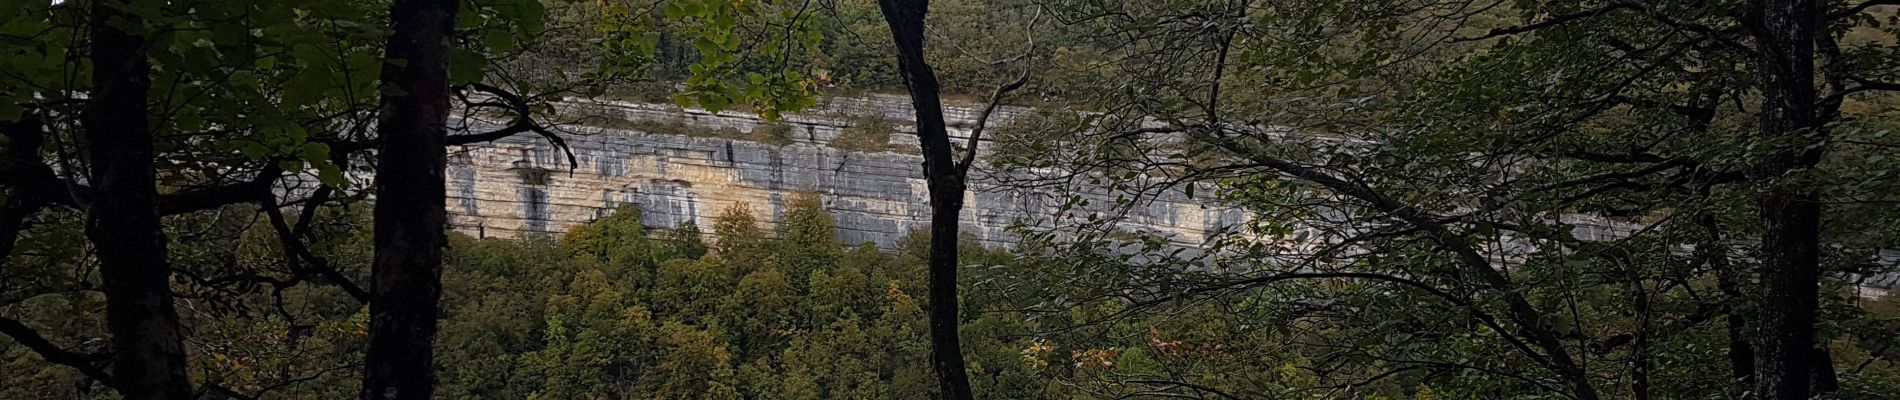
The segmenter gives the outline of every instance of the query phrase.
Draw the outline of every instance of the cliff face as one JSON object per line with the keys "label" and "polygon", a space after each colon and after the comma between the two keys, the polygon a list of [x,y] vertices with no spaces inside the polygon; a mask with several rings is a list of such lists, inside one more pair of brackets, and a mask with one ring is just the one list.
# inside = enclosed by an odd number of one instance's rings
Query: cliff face
{"label": "cliff face", "polygon": [[[904,236],[925,226],[929,215],[921,156],[893,151],[845,151],[835,144],[851,123],[884,118],[891,149],[915,149],[917,141],[908,122],[912,118],[905,97],[883,96],[832,101],[811,114],[790,115],[777,128],[754,116],[737,113],[712,114],[656,104],[600,103],[587,113],[600,123],[569,126],[563,137],[574,151],[575,163],[569,164],[565,154],[541,137],[524,134],[499,141],[450,150],[448,176],[450,224],[470,235],[508,237],[537,233],[559,233],[602,216],[623,204],[640,207],[645,225],[667,229],[689,220],[706,229],[726,207],[747,207],[766,224],[776,221],[789,194],[802,191],[818,192],[838,222],[840,239],[851,244],[868,242],[890,249]],[[1018,242],[1010,227],[1020,222],[1040,230],[1071,226],[1051,217],[1106,212],[1117,199],[1104,188],[1008,188],[986,178],[1014,172],[993,170],[979,160],[967,198],[962,230],[987,246],[1006,246]],[[1176,192],[1144,199],[1118,217],[1118,229],[1165,234],[1186,247],[1196,247],[1222,227],[1246,221],[1243,211],[1196,201]],[[1579,240],[1610,240],[1628,235],[1635,226],[1583,215],[1568,215]],[[969,108],[950,108],[945,115],[959,144],[977,112]],[[1895,287],[1896,274],[1882,274],[1860,287],[1862,296],[1879,296]],[[1509,241],[1495,257],[1509,265],[1519,252],[1534,250],[1531,244]],[[1003,107],[991,120],[993,130],[1029,110]],[[1096,206],[1058,213],[1058,206],[1075,195]],[[1880,263],[1900,262],[1900,251],[1884,251]],[[471,131],[488,131],[498,126],[469,120]],[[781,136],[760,140],[762,129],[779,131]]]}
{"label": "cliff face", "polygon": [[[832,101],[810,114],[790,115],[777,126],[747,114],[683,111],[668,104],[598,103],[588,111],[592,122],[570,127],[563,137],[572,148],[576,160],[572,166],[558,148],[531,134],[451,151],[448,171],[451,225],[471,235],[508,237],[537,232],[559,233],[626,204],[638,206],[648,227],[671,227],[690,220],[705,228],[727,207],[748,207],[765,222],[778,220],[785,197],[799,191],[818,192],[838,222],[840,239],[848,243],[871,242],[887,248],[928,221],[927,189],[921,175],[922,157],[906,153],[846,151],[833,145],[853,121],[888,120],[890,148],[915,148],[917,141],[911,130],[909,107],[904,98],[887,96]],[[982,177],[1007,171],[974,171],[962,229],[987,245],[1006,245],[1015,241],[1008,227],[1020,221],[1032,223],[1049,216],[1061,200],[1054,195],[1004,188]],[[1239,221],[1240,212],[1209,207],[1183,197],[1155,199],[1128,216],[1127,228],[1169,233],[1182,243],[1197,243],[1223,223]],[[967,107],[945,110],[954,135],[965,135],[977,112]],[[992,117],[991,130],[1027,110],[1006,107]],[[768,129],[778,135],[768,140],[728,138],[748,131],[755,139]],[[480,122],[469,123],[476,132],[492,128]],[[1098,205],[1111,203],[1105,194],[1096,194]]]}

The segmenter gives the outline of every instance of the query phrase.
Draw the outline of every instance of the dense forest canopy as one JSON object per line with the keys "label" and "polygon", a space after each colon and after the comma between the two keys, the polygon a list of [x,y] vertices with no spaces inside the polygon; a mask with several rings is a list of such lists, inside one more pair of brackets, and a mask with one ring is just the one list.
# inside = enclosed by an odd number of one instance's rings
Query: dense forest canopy
{"label": "dense forest canopy", "polygon": [[[1414,399],[1888,399],[1900,392],[1900,296],[1889,295],[1900,272],[1900,114],[1900,2],[1885,0],[1620,1],[1325,0],[1290,2],[1239,0],[377,0],[20,0],[0,6],[0,399],[530,398],[535,399],[1313,398]],[[442,155],[463,146],[528,134],[562,147],[587,99],[629,99],[782,118],[832,96],[905,92],[917,116],[912,143],[886,143],[920,156],[935,224],[886,249],[841,241],[824,193],[788,193],[781,216],[730,203],[712,225],[646,226],[630,205],[563,232],[482,239],[442,230]],[[1056,206],[1021,224],[1012,246],[985,249],[956,233],[969,180],[984,180]],[[1128,212],[1166,195],[1239,210],[1248,218],[1195,244],[1129,226]],[[976,105],[975,126],[946,127],[940,101]],[[1001,103],[1035,109],[1006,122],[987,122]]]}

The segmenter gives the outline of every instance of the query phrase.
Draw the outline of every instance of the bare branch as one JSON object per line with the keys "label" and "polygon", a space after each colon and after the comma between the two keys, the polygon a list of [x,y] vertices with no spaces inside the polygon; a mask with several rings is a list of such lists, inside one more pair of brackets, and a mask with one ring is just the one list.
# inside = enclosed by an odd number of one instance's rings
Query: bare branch
{"label": "bare branch", "polygon": [[1881,6],[1896,5],[1900,5],[1900,0],[1869,0],[1852,6],[1835,13],[1828,14],[1827,18],[1831,20],[1847,17],[1862,13],[1874,7]]}
{"label": "bare branch", "polygon": [[[461,88],[457,94],[465,103],[474,106],[490,107],[506,109],[513,115],[513,119],[508,125],[493,131],[474,134],[458,135],[450,135],[445,140],[446,145],[455,146],[494,141],[527,132],[536,133],[558,148],[562,149],[569,162],[571,168],[578,168],[577,157],[565,140],[532,117],[533,108],[528,98],[503,88],[481,83],[474,83]],[[327,142],[333,154],[348,153],[370,149],[379,145],[379,139],[353,141],[333,141]],[[501,100],[470,101],[469,92],[479,92]]]}
{"label": "bare branch", "polygon": [[1028,82],[1029,69],[1025,68],[1022,74],[1015,80],[998,88],[993,92],[987,105],[979,114],[968,140],[965,153],[963,159],[956,164],[955,168],[959,176],[967,176],[967,171],[974,162],[976,157],[980,139],[990,117],[998,107],[1003,97],[1010,92],[1021,87]]}
{"label": "bare branch", "polygon": [[35,330],[16,320],[0,316],[0,332],[8,336],[15,342],[31,350],[42,358],[49,362],[74,368],[93,379],[102,382],[111,383],[109,376],[103,366],[111,357],[110,353],[97,354],[73,352],[59,346],[42,336]]}
{"label": "bare branch", "polygon": [[[308,274],[314,274],[321,278],[321,282],[339,287],[360,303],[368,304],[371,297],[370,293],[330,266],[325,258],[311,253],[287,223],[278,205],[273,200],[267,200],[263,210],[267,215],[270,224],[276,232],[285,251],[285,260],[293,275],[293,282],[301,280]],[[317,207],[321,204],[312,204],[307,207]]]}
{"label": "bare branch", "polygon": [[1373,208],[1421,229],[1429,238],[1454,254],[1464,269],[1477,276],[1507,304],[1508,315],[1550,359],[1552,370],[1562,376],[1580,398],[1593,399],[1598,397],[1585,371],[1573,361],[1553,327],[1540,312],[1523,297],[1510,279],[1498,271],[1487,258],[1480,254],[1469,240],[1436,221],[1438,218],[1411,204],[1407,204],[1383,195],[1362,183],[1345,180],[1315,168],[1268,156],[1248,149],[1228,137],[1200,131],[1196,135],[1237,155],[1281,173],[1316,183],[1338,193],[1369,203]]}
{"label": "bare branch", "polygon": [[1129,383],[1153,385],[1157,384],[1162,385],[1171,385],[1211,393],[1225,399],[1238,400],[1242,398],[1211,387],[1186,382],[1169,380],[1128,380]]}
{"label": "bare branch", "polygon": [[269,162],[251,180],[239,183],[184,191],[163,195],[159,198],[160,215],[173,215],[213,209],[229,205],[264,201],[272,196],[271,188],[283,171],[273,162]]}
{"label": "bare branch", "polygon": [[1478,36],[1453,38],[1452,42],[1462,42],[1475,41],[1522,33],[1564,24],[1605,14],[1619,10],[1637,10],[1636,4],[1617,2],[1598,8],[1555,15],[1541,21],[1528,24],[1496,28],[1492,29],[1485,34]]}

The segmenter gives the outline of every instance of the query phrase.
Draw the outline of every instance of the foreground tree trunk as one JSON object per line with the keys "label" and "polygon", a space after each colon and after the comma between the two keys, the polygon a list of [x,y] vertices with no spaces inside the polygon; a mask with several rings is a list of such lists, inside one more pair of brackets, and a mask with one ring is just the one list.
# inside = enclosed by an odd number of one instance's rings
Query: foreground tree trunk
{"label": "foreground tree trunk", "polygon": [[369,335],[362,389],[363,399],[428,399],[433,395],[433,343],[436,333],[441,287],[440,276],[446,221],[444,177],[446,124],[449,107],[447,79],[449,45],[458,5],[456,0],[397,0],[392,7],[391,18],[394,31],[388,42],[381,78],[384,88],[379,125],[381,148],[376,175],[377,196],[374,212],[374,257],[372,267]]}
{"label": "foreground tree trunk", "polygon": [[928,0],[879,0],[878,4],[892,33],[898,56],[900,71],[910,95],[916,115],[916,127],[925,161],[924,168],[932,210],[928,273],[928,294],[932,366],[938,378],[944,399],[963,400],[972,397],[960,344],[957,288],[959,219],[966,187],[963,175],[953,160],[951,145],[941,108],[938,80],[924,58],[924,22],[928,7]]}
{"label": "foreground tree trunk", "polygon": [[120,29],[141,26],[138,17],[120,10],[131,5],[128,1],[103,0],[92,4],[90,25],[93,86],[81,118],[92,162],[89,180],[95,194],[87,214],[85,233],[96,248],[106,302],[106,315],[113,348],[112,386],[126,399],[188,399],[191,393],[181,329],[170,290],[170,269],[167,258],[167,240],[161,226],[154,162],[154,139],[146,104],[151,85],[145,38]]}
{"label": "foreground tree trunk", "polygon": [[1817,35],[1822,33],[1822,11],[1815,0],[1752,0],[1748,26],[1757,43],[1762,84],[1761,133],[1766,141],[1777,145],[1775,153],[1760,161],[1751,172],[1751,178],[1771,185],[1758,201],[1758,210],[1766,228],[1762,237],[1761,298],[1758,319],[1760,338],[1755,357],[1757,392],[1762,399],[1805,400],[1812,395],[1811,377],[1816,370],[1815,325],[1818,304],[1820,203],[1813,189],[1774,181],[1785,174],[1815,166],[1821,157],[1825,134],[1818,123],[1817,91],[1814,84]]}

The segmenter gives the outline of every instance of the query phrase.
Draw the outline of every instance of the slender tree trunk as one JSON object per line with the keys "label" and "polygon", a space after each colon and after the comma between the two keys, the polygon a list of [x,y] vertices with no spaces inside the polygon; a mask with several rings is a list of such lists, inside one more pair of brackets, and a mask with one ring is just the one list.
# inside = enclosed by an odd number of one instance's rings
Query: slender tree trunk
{"label": "slender tree trunk", "polygon": [[449,45],[459,3],[454,0],[395,0],[390,17],[394,31],[386,46],[386,58],[397,62],[385,63],[380,77],[385,88],[379,124],[381,143],[376,179],[374,254],[372,267],[369,338],[362,389],[363,399],[430,399],[433,389],[433,342],[437,332],[442,254],[446,242],[445,163],[444,147],[449,101],[447,81]]}
{"label": "slender tree trunk", "polygon": [[1759,213],[1766,227],[1762,239],[1761,296],[1758,319],[1760,339],[1755,362],[1758,395],[1765,399],[1808,399],[1811,395],[1810,377],[1814,371],[1815,336],[1814,329],[1818,304],[1820,204],[1816,192],[1801,185],[1774,181],[1790,172],[1812,167],[1818,162],[1825,139],[1818,120],[1817,90],[1815,86],[1815,40],[1822,31],[1821,9],[1815,0],[1753,0],[1748,25],[1757,43],[1762,84],[1761,135],[1780,147],[1751,170],[1751,179],[1771,185],[1758,201]]}
{"label": "slender tree trunk", "polygon": [[1748,300],[1741,291],[1736,272],[1731,270],[1729,247],[1722,234],[1718,220],[1714,216],[1702,215],[1697,222],[1705,229],[1707,236],[1706,240],[1698,245],[1697,249],[1707,266],[1715,272],[1718,289],[1730,304],[1726,309],[1726,323],[1727,351],[1732,377],[1740,382],[1752,384],[1754,380],[1754,350],[1746,334],[1747,318],[1735,303]]}
{"label": "slender tree trunk", "polygon": [[929,292],[928,296],[932,362],[944,399],[964,400],[972,397],[960,344],[957,287],[959,223],[965,188],[964,178],[953,161],[951,145],[942,113],[938,80],[924,58],[924,22],[928,7],[928,0],[879,0],[878,4],[892,33],[898,54],[899,66],[911,98],[916,115],[916,127],[925,159],[924,168],[932,210],[928,273]]}
{"label": "slender tree trunk", "polygon": [[51,201],[45,198],[61,188],[44,188],[22,183],[30,180],[8,181],[10,177],[29,174],[26,170],[44,165],[40,152],[44,144],[43,121],[35,114],[26,114],[18,121],[0,122],[0,137],[6,138],[5,158],[0,160],[0,185],[6,186],[8,190],[4,203],[0,208],[0,268],[5,268],[16,245],[20,232],[28,226],[27,219]]}
{"label": "slender tree trunk", "polygon": [[1629,272],[1633,278],[1629,283],[1638,323],[1635,331],[1631,359],[1631,391],[1633,400],[1649,400],[1651,396],[1651,382],[1650,377],[1654,362],[1650,340],[1652,325],[1652,313],[1649,295],[1643,281],[1634,271]]}
{"label": "slender tree trunk", "polygon": [[[1730,363],[1732,377],[1741,382],[1748,383],[1754,383],[1754,350],[1745,333],[1747,321],[1746,316],[1736,307],[1731,306],[1726,314],[1726,330],[1728,345],[1727,356]],[[1718,289],[1733,301],[1743,300],[1743,295],[1733,277],[1733,273],[1718,273]]]}
{"label": "slender tree trunk", "polygon": [[146,100],[151,86],[146,39],[120,28],[142,24],[138,17],[120,10],[132,4],[123,0],[104,0],[93,3],[90,25],[93,86],[81,118],[91,163],[89,180],[96,194],[87,214],[85,232],[97,250],[106,303],[106,315],[114,351],[112,386],[127,399],[187,399],[191,393],[180,324],[171,295],[167,245],[158,209],[153,130],[149,124]]}

